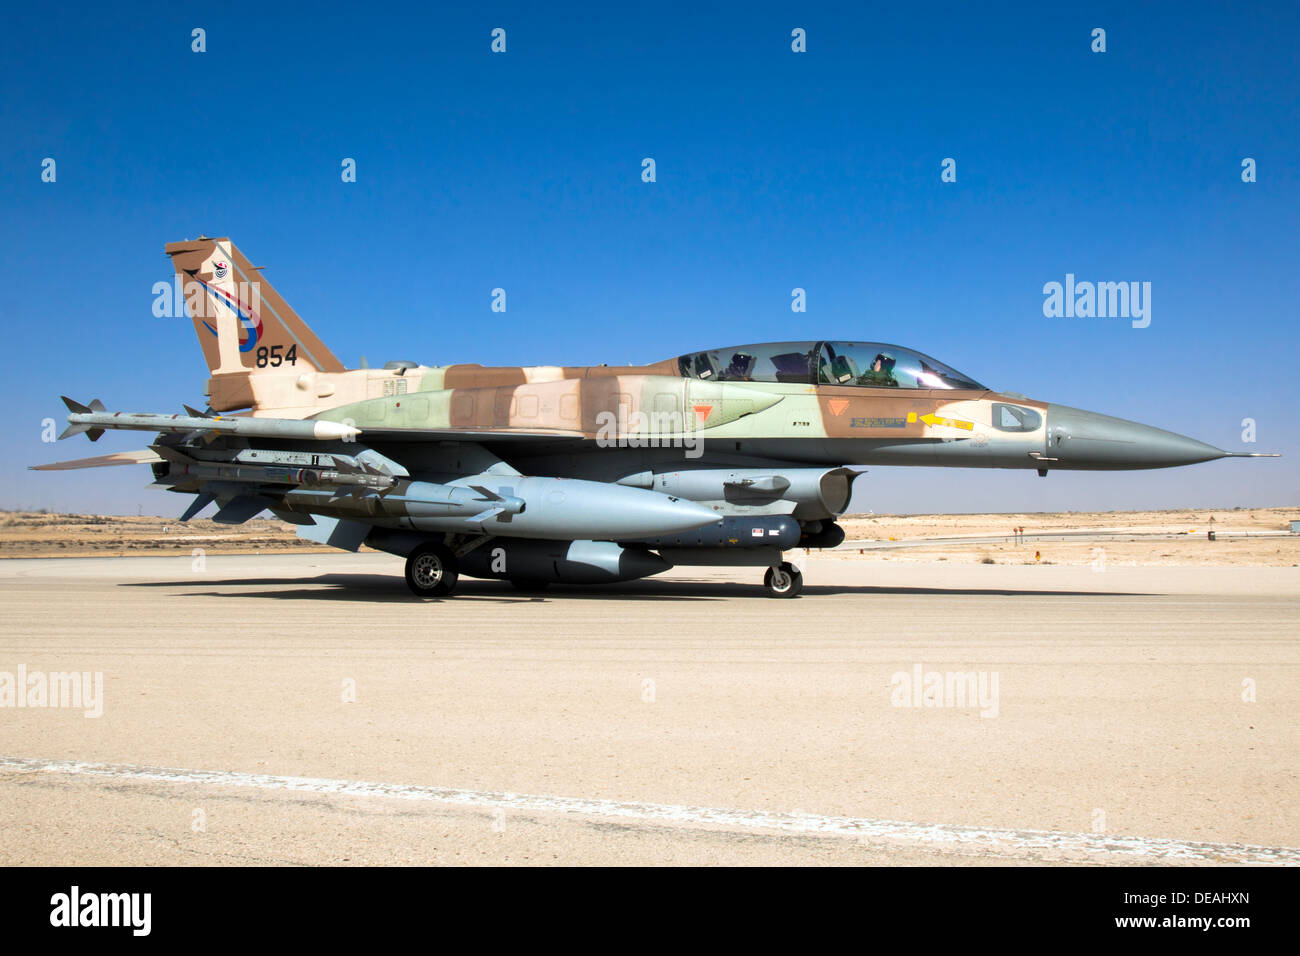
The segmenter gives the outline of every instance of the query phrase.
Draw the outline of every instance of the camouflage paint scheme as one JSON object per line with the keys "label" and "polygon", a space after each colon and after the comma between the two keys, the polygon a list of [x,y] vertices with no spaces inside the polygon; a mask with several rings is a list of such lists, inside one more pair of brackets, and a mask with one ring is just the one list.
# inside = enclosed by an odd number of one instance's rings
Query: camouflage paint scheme
{"label": "camouflage paint scheme", "polygon": [[[701,439],[706,459],[716,449],[729,459],[754,457],[827,464],[940,464],[939,460],[972,467],[1041,467],[1031,453],[1046,456],[1046,425],[1029,433],[1003,433],[992,426],[992,406],[997,401],[1045,412],[1048,404],[988,390],[866,388],[854,385],[706,381],[683,376],[677,357],[645,366],[489,367],[470,365],[347,370],[228,239],[203,239],[167,245],[193,314],[193,282],[202,283],[206,319],[194,315],[193,322],[212,373],[206,393],[212,410],[281,418],[309,418],[356,423],[370,438],[397,441],[433,437],[436,431],[502,436],[552,437],[594,443],[603,435],[599,416],[609,412],[623,425],[616,434],[648,440]],[[251,305],[239,286],[257,283],[262,307],[238,326],[232,311],[218,306],[220,299]],[[242,352],[235,349],[237,338],[245,341],[256,332],[256,346]],[[224,353],[210,327],[225,322]],[[270,364],[297,346],[293,363]],[[667,414],[680,428],[654,428]],[[266,365],[257,366],[263,348]]]}

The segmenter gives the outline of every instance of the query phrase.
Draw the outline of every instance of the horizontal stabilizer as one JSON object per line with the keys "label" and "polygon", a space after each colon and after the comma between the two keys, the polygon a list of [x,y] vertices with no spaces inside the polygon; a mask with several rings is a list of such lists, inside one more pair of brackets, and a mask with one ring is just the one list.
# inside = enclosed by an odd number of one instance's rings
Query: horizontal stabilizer
{"label": "horizontal stabilizer", "polygon": [[150,449],[136,451],[120,452],[107,455],[29,466],[29,470],[47,471],[80,469],[121,465],[150,464],[161,462],[162,458]]}

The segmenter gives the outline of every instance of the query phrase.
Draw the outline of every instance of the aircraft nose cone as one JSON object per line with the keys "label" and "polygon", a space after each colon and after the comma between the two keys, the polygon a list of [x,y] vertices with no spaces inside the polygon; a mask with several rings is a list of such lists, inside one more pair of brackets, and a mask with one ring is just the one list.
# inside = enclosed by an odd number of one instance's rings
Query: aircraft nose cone
{"label": "aircraft nose cone", "polygon": [[1228,455],[1224,451],[1206,443],[1168,431],[1139,423],[1052,403],[1048,408],[1047,458],[1060,459],[1054,467],[1097,470],[1141,469],[1171,467],[1219,459]]}

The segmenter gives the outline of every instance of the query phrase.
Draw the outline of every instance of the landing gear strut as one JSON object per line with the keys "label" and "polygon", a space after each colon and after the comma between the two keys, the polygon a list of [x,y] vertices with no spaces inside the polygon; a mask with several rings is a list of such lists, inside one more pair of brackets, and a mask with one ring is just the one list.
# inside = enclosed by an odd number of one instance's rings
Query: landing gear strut
{"label": "landing gear strut", "polygon": [[764,584],[768,591],[769,596],[779,598],[793,598],[800,594],[803,584],[803,574],[789,562],[784,562],[778,566],[768,568],[764,578]]}
{"label": "landing gear strut", "polygon": [[408,586],[415,595],[426,598],[449,596],[458,582],[458,563],[453,553],[443,545],[431,542],[418,546],[407,557],[405,575]]}

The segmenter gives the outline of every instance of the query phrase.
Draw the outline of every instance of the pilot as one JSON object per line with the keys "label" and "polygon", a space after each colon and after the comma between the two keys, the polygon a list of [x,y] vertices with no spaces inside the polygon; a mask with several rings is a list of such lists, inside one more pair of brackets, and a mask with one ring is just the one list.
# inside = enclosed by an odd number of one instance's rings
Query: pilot
{"label": "pilot", "polygon": [[714,373],[714,365],[706,351],[699,353],[689,354],[679,357],[679,372],[684,376],[691,376],[701,379],[710,379]]}
{"label": "pilot", "polygon": [[860,376],[859,385],[886,387],[897,387],[898,383],[893,372],[896,360],[892,357],[884,353],[878,353],[872,363],[868,371]]}
{"label": "pilot", "polygon": [[747,353],[737,352],[732,357],[724,376],[724,380],[731,381],[750,381],[752,371],[755,361],[754,356]]}
{"label": "pilot", "polygon": [[834,379],[832,373],[832,363],[828,359],[828,350],[832,359],[834,356],[834,352],[828,348],[821,351],[818,360],[818,383],[823,384],[834,384]]}

